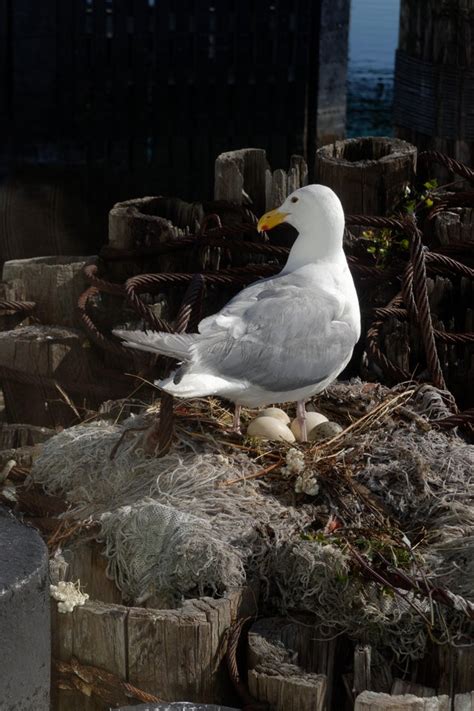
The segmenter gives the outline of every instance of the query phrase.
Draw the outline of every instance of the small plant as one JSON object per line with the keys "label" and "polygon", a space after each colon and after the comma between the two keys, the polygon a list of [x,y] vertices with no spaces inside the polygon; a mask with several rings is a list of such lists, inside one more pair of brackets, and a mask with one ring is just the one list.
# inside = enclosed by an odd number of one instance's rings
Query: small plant
{"label": "small plant", "polygon": [[[390,227],[381,229],[368,229],[362,232],[362,238],[368,242],[366,249],[368,253],[374,255],[377,266],[384,268],[389,264],[393,257],[401,256],[409,250],[409,241],[403,233],[399,233]],[[402,199],[398,207],[399,212],[415,215],[422,208],[431,208],[434,203],[434,194],[438,187],[437,179],[432,179],[423,183],[423,188],[420,192],[410,185],[406,185]]]}
{"label": "small plant", "polygon": [[423,190],[419,191],[408,185],[406,186],[403,199],[400,206],[402,210],[410,214],[415,214],[420,209],[424,207],[431,208],[434,203],[434,194],[438,187],[438,181],[435,179],[431,179],[423,184]]}
{"label": "small plant", "polygon": [[409,241],[405,236],[396,234],[395,231],[389,228],[384,228],[380,230],[369,229],[362,232],[362,238],[368,242],[366,249],[368,253],[374,255],[377,265],[383,268],[387,266],[392,257],[398,254],[405,252],[409,249]]}

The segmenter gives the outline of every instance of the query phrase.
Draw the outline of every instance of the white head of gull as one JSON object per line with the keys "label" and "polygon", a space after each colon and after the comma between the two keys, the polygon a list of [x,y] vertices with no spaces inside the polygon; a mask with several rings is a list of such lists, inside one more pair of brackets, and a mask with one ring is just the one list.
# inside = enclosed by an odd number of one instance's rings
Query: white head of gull
{"label": "white head of gull", "polygon": [[235,403],[234,429],[240,431],[240,406],[260,407],[283,402],[296,402],[303,441],[306,437],[305,401],[327,387],[347,365],[360,334],[360,313],[356,292],[343,249],[344,213],[339,199],[330,188],[320,185],[309,185],[294,191],[278,209],[268,212],[259,220],[258,231],[267,231],[284,222],[293,226],[298,234],[283,270],[275,276],[260,280],[243,289],[217,313],[202,320],[196,334],[145,333],[136,331],[114,331],[129,347],[175,357],[181,364],[169,377],[157,383],[160,388],[174,396],[187,398],[218,395]]}

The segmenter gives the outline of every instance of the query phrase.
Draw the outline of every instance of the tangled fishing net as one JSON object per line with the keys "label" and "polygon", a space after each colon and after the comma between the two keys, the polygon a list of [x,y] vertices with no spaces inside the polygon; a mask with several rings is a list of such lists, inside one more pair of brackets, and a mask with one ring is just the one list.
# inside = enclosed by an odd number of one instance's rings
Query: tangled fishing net
{"label": "tangled fishing net", "polygon": [[139,604],[151,597],[171,606],[196,595],[219,595],[258,579],[266,606],[285,612],[311,612],[321,639],[344,633],[402,657],[418,658],[423,656],[428,635],[442,641],[459,641],[467,634],[474,615],[473,595],[474,585],[474,449],[459,434],[440,431],[430,423],[446,414],[442,393],[430,387],[391,390],[357,381],[334,384],[317,402],[317,409],[341,421],[344,432],[314,447],[247,441],[242,445],[224,436],[222,426],[203,433],[202,422],[212,416],[204,404],[190,405],[184,425],[178,421],[177,434],[171,452],[160,458],[150,457],[143,449],[144,434],[139,428],[152,422],[150,413],[115,425],[102,420],[69,428],[46,442],[31,474],[50,493],[66,498],[70,505],[66,517],[98,524],[109,571],[127,602]]}

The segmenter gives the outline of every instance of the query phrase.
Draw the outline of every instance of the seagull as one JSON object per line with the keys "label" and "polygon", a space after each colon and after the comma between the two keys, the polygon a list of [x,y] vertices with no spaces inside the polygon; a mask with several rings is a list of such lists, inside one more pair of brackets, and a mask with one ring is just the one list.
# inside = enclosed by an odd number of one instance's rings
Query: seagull
{"label": "seagull", "polygon": [[263,214],[256,229],[267,232],[283,222],[292,225],[298,234],[284,267],[277,275],[253,283],[238,293],[219,312],[203,319],[198,325],[198,333],[186,334],[114,330],[114,334],[125,340],[124,345],[140,350],[172,357],[179,361],[179,367],[156,385],[166,392],[180,398],[218,396],[235,403],[233,430],[240,433],[241,406],[254,408],[295,401],[303,441],[307,440],[305,401],[325,389],[347,365],[360,335],[360,310],[356,291],[343,249],[344,213],[338,196],[327,186],[313,184],[298,189],[288,196],[280,207]]}

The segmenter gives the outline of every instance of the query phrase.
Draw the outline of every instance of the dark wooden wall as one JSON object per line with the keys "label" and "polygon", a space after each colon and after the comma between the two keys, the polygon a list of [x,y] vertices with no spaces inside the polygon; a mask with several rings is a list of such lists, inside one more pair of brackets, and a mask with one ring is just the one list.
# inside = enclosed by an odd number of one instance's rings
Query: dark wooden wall
{"label": "dark wooden wall", "polygon": [[195,180],[208,188],[214,157],[223,150],[250,145],[266,148],[274,165],[286,165],[290,152],[305,152],[315,141],[319,129],[326,139],[344,133],[345,77],[349,0],[261,0],[43,0],[0,0],[0,122],[7,145],[2,144],[3,164],[9,158],[32,162],[91,163],[99,171],[112,168],[134,186],[137,174],[145,185],[159,180],[163,188],[188,195],[196,189]]}
{"label": "dark wooden wall", "polygon": [[398,136],[416,144],[419,149],[437,149],[472,166],[474,159],[474,0],[401,0],[399,47],[396,62],[394,116]]}
{"label": "dark wooden wall", "polygon": [[40,0],[0,0],[0,176],[11,175],[19,166],[38,165],[63,166],[80,182],[85,201],[92,199],[103,204],[143,194],[174,194],[186,198],[204,199],[212,196],[213,163],[220,152],[246,146],[265,147],[273,167],[287,167],[291,152],[305,153],[311,163],[317,143],[343,135],[345,122],[345,87],[350,0]]}

